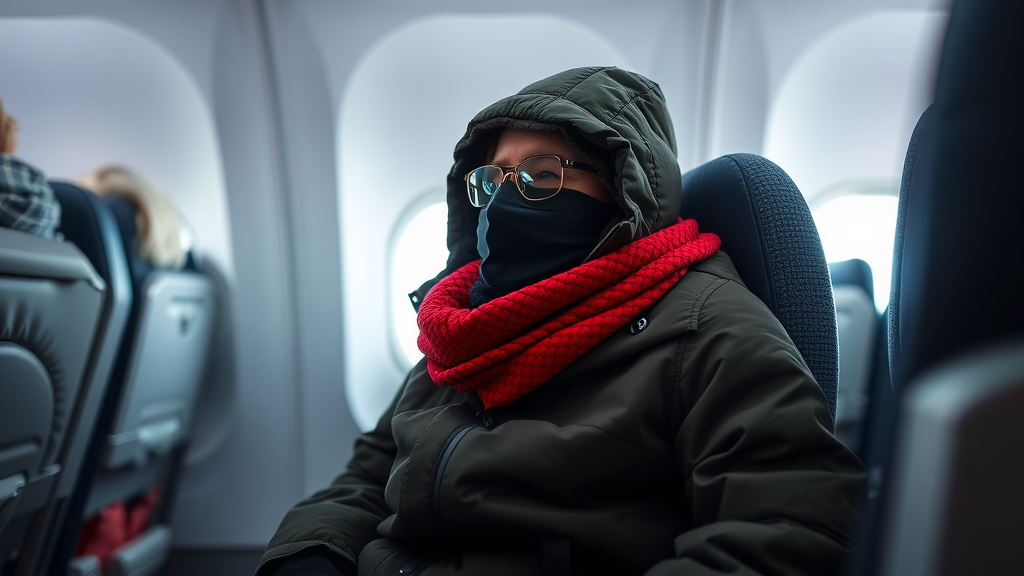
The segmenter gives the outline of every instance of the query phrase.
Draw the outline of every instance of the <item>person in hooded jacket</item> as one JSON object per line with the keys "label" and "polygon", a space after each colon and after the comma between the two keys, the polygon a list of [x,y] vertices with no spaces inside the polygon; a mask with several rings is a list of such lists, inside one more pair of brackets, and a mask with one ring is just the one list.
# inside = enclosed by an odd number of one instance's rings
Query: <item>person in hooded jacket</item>
{"label": "person in hooded jacket", "polygon": [[470,576],[602,574],[691,575],[730,574],[822,575],[840,573],[867,498],[864,467],[833,435],[826,399],[791,340],[771,312],[743,284],[716,236],[679,217],[681,178],[671,123],[660,87],[642,76],[615,68],[585,68],[566,71],[531,85],[479,112],[456,147],[448,182],[450,256],[445,270],[410,296],[418,308],[419,344],[426,358],[415,366],[375,429],[361,435],[344,474],[287,513],[259,565],[257,576],[332,575]]}

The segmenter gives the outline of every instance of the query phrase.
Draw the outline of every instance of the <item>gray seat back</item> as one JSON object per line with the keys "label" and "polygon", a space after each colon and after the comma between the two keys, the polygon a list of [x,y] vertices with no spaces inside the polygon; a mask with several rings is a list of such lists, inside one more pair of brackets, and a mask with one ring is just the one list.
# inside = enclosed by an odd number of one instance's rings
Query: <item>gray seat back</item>
{"label": "gray seat back", "polygon": [[[92,193],[66,182],[50,182],[55,194],[61,205],[62,217],[59,232],[64,236],[66,244],[73,244],[85,255],[95,271],[106,284],[99,326],[91,352],[81,401],[72,417],[68,434],[64,471],[53,497],[47,505],[49,523],[34,525],[35,532],[21,549],[18,572],[31,574],[61,572],[54,562],[55,556],[59,556],[63,539],[74,539],[80,519],[81,506],[95,470],[97,426],[111,389],[110,381],[114,363],[121,345],[132,300],[132,292],[127,264],[118,227],[107,207]],[[68,526],[75,526],[69,535]]]}
{"label": "gray seat back", "polygon": [[960,358],[928,372],[910,384],[899,409],[900,426],[892,472],[891,496],[882,534],[880,575],[889,576],[911,576],[972,574],[1001,575],[1020,574],[1024,563],[1020,524],[1024,514],[1024,459],[1020,458],[1020,439],[1024,437],[1024,421],[1019,417],[1024,410],[1024,340],[1017,340]]}
{"label": "gray seat back", "polygon": [[870,385],[874,370],[873,364],[880,318],[872,300],[872,275],[869,265],[862,260],[857,259],[829,264],[835,302],[839,344],[839,373],[836,424],[836,435],[842,442],[853,450],[858,450],[870,395]]}
{"label": "gray seat back", "polygon": [[[957,1],[952,8],[937,77],[934,105],[921,117],[907,153],[897,221],[889,311],[889,355],[893,388],[898,404],[912,401],[910,383],[926,381],[926,374],[951,360],[1024,338],[1024,300],[1016,271],[1024,257],[1024,243],[1019,231],[1024,202],[1015,168],[1024,154],[1023,84],[1015,72],[1024,58],[1024,37],[1018,33],[1024,18],[1024,3],[989,0]],[[906,466],[903,456],[890,453],[879,457],[887,464],[876,512],[871,515],[869,532],[855,574],[882,574],[887,548],[911,545],[905,532],[882,533],[881,520],[905,504],[891,470]],[[969,444],[997,446],[999,457],[985,462],[988,482],[970,483],[962,494],[986,498],[995,493],[1009,509],[1019,505],[1020,489],[1006,490],[999,480],[1003,473],[1015,477],[1019,449],[1001,444],[1002,434],[1012,433],[993,417],[989,430]],[[976,549],[974,565],[938,564],[930,574],[1018,574],[1021,561],[1010,571],[994,571],[986,568],[985,548]],[[886,422],[885,437],[902,437],[914,423],[905,411],[893,422]],[[935,476],[939,482],[956,482],[969,458]],[[934,433],[958,435],[959,424],[949,420]],[[1018,412],[991,411],[991,416],[1018,419]],[[982,517],[1001,518],[1001,512],[986,506]],[[981,379],[961,383],[965,387],[983,386]],[[974,524],[982,534],[990,534],[982,521]],[[963,399],[981,398],[964,390]],[[944,540],[942,545],[955,546],[961,542]],[[1019,554],[1019,543],[1007,547]]]}
{"label": "gray seat back", "polygon": [[[128,335],[120,353],[114,375],[119,393],[109,418],[93,483],[83,510],[86,517],[106,507],[116,500],[127,501],[156,489],[158,500],[143,532],[134,540],[118,548],[110,559],[110,569],[124,570],[125,574],[144,573],[156,569],[165,561],[170,549],[168,522],[190,430],[195,401],[202,381],[215,317],[214,286],[206,276],[194,271],[152,270],[133,255],[128,258],[135,282],[135,301]],[[69,567],[80,566],[88,557],[71,559]]]}
{"label": "gray seat back", "polygon": [[67,485],[73,483],[77,470],[68,463],[68,440],[79,432],[74,426],[82,404],[98,391],[89,389],[87,382],[91,355],[102,316],[106,284],[97,274],[81,251],[72,244],[39,237],[21,232],[0,228],[0,572],[12,553],[20,549],[30,523],[29,518],[37,513],[45,515],[47,504],[66,493],[58,490],[62,475],[68,477]]}
{"label": "gray seat back", "polygon": [[[174,271],[154,268],[135,254],[135,213],[132,205],[109,198],[103,201],[119,228],[120,253],[127,263],[133,294],[125,335],[117,353],[111,376],[111,385],[97,424],[98,435],[93,440],[89,484],[75,499],[74,518],[70,518],[63,531],[54,566],[84,566],[89,558],[71,558],[81,521],[118,500],[127,502],[156,488],[159,498],[140,539],[160,544],[131,550],[146,550],[143,562],[157,567],[166,555],[170,540],[166,538],[148,539],[154,534],[159,534],[168,520],[197,395],[205,366],[215,312],[214,291],[209,278],[193,270]],[[118,552],[126,551],[132,545],[126,543]]]}
{"label": "gray seat back", "polygon": [[205,365],[215,313],[214,293],[210,281],[203,275],[186,272],[157,271],[150,274],[143,285],[138,318],[125,372],[125,387],[107,442],[103,465],[110,470],[129,465],[142,466],[151,455],[162,456],[184,439],[189,429],[193,407]]}

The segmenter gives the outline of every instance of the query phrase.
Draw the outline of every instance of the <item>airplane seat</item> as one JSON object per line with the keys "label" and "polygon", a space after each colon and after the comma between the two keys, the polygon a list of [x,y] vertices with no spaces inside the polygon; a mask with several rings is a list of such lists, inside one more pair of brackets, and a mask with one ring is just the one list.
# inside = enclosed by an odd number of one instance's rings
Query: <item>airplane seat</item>
{"label": "airplane seat", "polygon": [[870,396],[875,345],[881,319],[873,303],[873,279],[870,264],[860,259],[828,263],[835,302],[839,344],[839,378],[836,423],[836,436],[851,450],[858,452],[862,433],[862,427]]}
{"label": "airplane seat", "polygon": [[684,218],[695,218],[703,230],[717,233],[722,241],[722,249],[730,256],[746,286],[766,304],[790,335],[824,393],[835,426],[839,359],[835,309],[828,267],[818,233],[806,202],[794,183],[782,169],[767,159],[753,154],[730,154],[708,162],[683,175],[681,214]]}
{"label": "airplane seat", "polygon": [[32,537],[23,542],[16,574],[50,573],[51,560],[58,547],[64,525],[74,516],[75,500],[90,476],[89,456],[91,443],[109,386],[112,365],[123,334],[132,296],[127,267],[121,246],[120,233],[109,211],[96,196],[67,182],[49,182],[61,207],[62,217],[58,231],[64,238],[64,245],[75,246],[86,259],[105,286],[97,330],[89,354],[89,361],[80,399],[68,425],[64,471],[47,505],[46,516],[48,522],[34,524]]}
{"label": "airplane seat", "polygon": [[165,455],[171,446],[184,438],[191,418],[191,409],[205,364],[214,309],[213,292],[210,281],[196,270],[191,254],[182,270],[159,269],[135,254],[132,245],[135,234],[134,208],[124,199],[113,197],[105,199],[121,228],[129,267],[137,295],[130,324],[136,337],[125,342],[116,372],[129,381],[109,438],[103,467],[113,470],[127,464],[142,465],[152,454]]}
{"label": "airplane seat", "polygon": [[874,302],[874,286],[872,269],[866,261],[857,258],[841,261],[828,263],[831,281],[833,288],[837,286],[853,286],[858,288],[867,296],[870,301]]}
{"label": "airplane seat", "polygon": [[873,524],[867,527],[867,533],[872,534],[877,531],[878,513],[877,508],[881,506],[880,496],[885,482],[886,470],[889,462],[897,409],[897,385],[895,379],[895,367],[899,365],[900,351],[899,319],[902,299],[900,278],[902,270],[905,227],[910,193],[917,171],[924,172],[925,159],[918,167],[919,151],[923,158],[928,158],[931,134],[932,105],[925,109],[919,118],[909,140],[901,177],[892,265],[892,276],[889,302],[883,314],[879,346],[881,350],[876,350],[876,366],[868,408],[857,454],[868,469],[869,477],[869,521]]}
{"label": "airplane seat", "polygon": [[[1024,19],[1024,3],[982,0],[953,4],[938,71],[934,103],[923,115],[907,156],[898,219],[889,314],[890,364],[898,414],[892,427],[898,452],[888,454],[886,476],[860,574],[1019,574],[1024,561],[1017,528],[1024,513],[1021,466],[1015,442],[1019,436],[1021,341],[1024,337],[1024,304],[1015,268],[1024,260],[1024,241],[1018,231],[1024,204],[1015,167],[1024,153],[1023,83],[1005,71],[1016,69],[1024,57],[1024,38],[1016,33]],[[896,521],[907,509],[929,514],[915,517],[910,531]]]}
{"label": "airplane seat", "polygon": [[[183,270],[157,268],[137,256],[133,246],[136,232],[134,206],[118,197],[104,199],[121,231],[122,245],[135,294],[124,337],[111,375],[118,392],[111,397],[102,427],[102,437],[95,440],[100,447],[94,463],[93,484],[79,507],[81,520],[117,503],[143,499],[155,501],[147,530],[109,556],[108,573],[141,574],[160,567],[170,549],[169,518],[176,482],[183,460],[194,404],[205,368],[215,310],[213,286],[207,277],[196,270],[191,254]],[[69,560],[69,574],[87,574],[96,563],[88,555]],[[63,542],[66,557],[75,543],[70,537]]]}
{"label": "airplane seat", "polygon": [[[903,297],[900,282],[903,262],[905,229],[911,189],[915,181],[915,174],[925,172],[924,164],[930,162],[928,149],[932,144],[932,123],[934,103],[920,115],[909,140],[901,177],[894,244],[890,298],[883,317],[885,321],[885,350],[887,361],[887,378],[878,377],[873,388],[864,431],[861,458],[868,470],[869,486],[869,511],[861,551],[855,558],[851,573],[860,576],[874,575],[875,551],[882,545],[879,536],[881,529],[881,510],[884,506],[883,500],[890,500],[887,475],[893,456],[892,442],[896,433],[897,399],[902,387],[896,383],[896,368],[900,363],[900,316]],[[918,166],[918,158],[921,151],[924,159]]]}
{"label": "airplane seat", "polygon": [[1024,553],[1020,546],[1020,524],[1024,514],[1024,499],[1019,492],[1024,483],[1024,459],[1017,457],[1019,439],[1024,437],[1024,423],[1019,416],[1024,410],[1024,339],[1015,338],[964,354],[926,370],[908,386],[899,407],[899,434],[896,440],[892,485],[888,487],[890,503],[882,520],[884,544],[878,561],[881,569],[874,573],[893,576],[976,574],[1003,575],[1020,574],[1024,566]]}
{"label": "airplane seat", "polygon": [[0,227],[0,574],[27,574],[44,573],[35,566],[44,559],[48,527],[60,511],[78,475],[82,446],[78,439],[90,422],[87,412],[102,389],[93,386],[95,344],[103,341],[103,326],[108,320],[104,306],[109,287],[74,243],[44,238]]}
{"label": "airplane seat", "polygon": [[[909,141],[901,178],[894,243],[891,289],[888,307],[887,344],[891,382],[895,394],[899,383],[896,377],[897,368],[900,364],[901,356],[901,346],[900,319],[904,311],[902,306],[903,298],[901,277],[903,273],[904,243],[908,213],[912,188],[925,189],[921,182],[926,178],[925,174],[931,162],[929,146],[932,146],[933,131],[931,127],[934,104],[931,104],[920,116]],[[919,151],[925,151],[920,156],[925,159],[918,165]],[[919,204],[922,199],[915,199]]]}
{"label": "airplane seat", "polygon": [[887,332],[889,308],[880,315],[875,331],[869,379],[868,402],[860,429],[860,434],[855,452],[868,470],[869,490],[869,502],[875,501],[878,497],[884,477],[885,459],[891,437],[891,423],[894,418],[896,407],[889,370]]}

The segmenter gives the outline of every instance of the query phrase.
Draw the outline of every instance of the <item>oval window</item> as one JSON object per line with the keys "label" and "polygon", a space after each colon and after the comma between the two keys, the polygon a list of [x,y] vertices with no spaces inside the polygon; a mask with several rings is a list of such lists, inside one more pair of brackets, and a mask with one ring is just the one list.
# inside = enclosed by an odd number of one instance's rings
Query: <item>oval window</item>
{"label": "oval window", "polygon": [[[574,20],[551,14],[513,14],[445,14],[414,20],[382,36],[351,68],[339,106],[337,130],[337,164],[345,342],[345,393],[355,421],[364,430],[372,428],[402,382],[407,367],[418,356],[408,315],[413,312],[406,294],[442,270],[446,258],[435,261],[422,253],[432,241],[405,229],[416,225],[417,213],[428,210],[423,192],[443,186],[452,161],[452,150],[465,131],[467,122],[483,107],[549,75],[573,67],[598,64],[633,68],[612,41]],[[495,41],[495,31],[515,30],[514,41]],[[446,235],[446,225],[426,234]],[[444,201],[445,195],[437,192],[434,202]],[[434,245],[445,251],[442,239]],[[517,66],[495,65],[515,61]],[[413,270],[422,264],[423,272]]]}
{"label": "oval window", "polygon": [[[446,244],[447,222],[447,205],[443,201],[415,205],[408,218],[399,224],[391,253],[389,276],[392,348],[398,363],[407,371],[423,356],[416,345],[419,332],[416,320],[416,314],[407,293],[445,268],[448,252]],[[430,199],[438,198],[438,194],[429,194]]]}

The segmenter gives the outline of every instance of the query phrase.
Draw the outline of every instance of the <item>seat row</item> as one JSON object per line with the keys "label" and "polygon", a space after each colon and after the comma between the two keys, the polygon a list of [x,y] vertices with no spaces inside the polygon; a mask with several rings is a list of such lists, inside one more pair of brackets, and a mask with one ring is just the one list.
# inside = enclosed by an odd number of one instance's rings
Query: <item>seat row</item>
{"label": "seat row", "polygon": [[61,242],[0,227],[0,575],[101,574],[101,560],[91,553],[73,559],[86,519],[113,506],[148,498],[154,506],[132,540],[105,558],[107,574],[151,574],[169,551],[168,519],[174,492],[174,482],[182,463],[195,400],[205,367],[216,303],[211,280],[198,270],[192,257],[182,271],[153,268],[133,252],[134,210],[120,198],[103,199],[72,184],[54,181],[51,185],[62,208]]}

